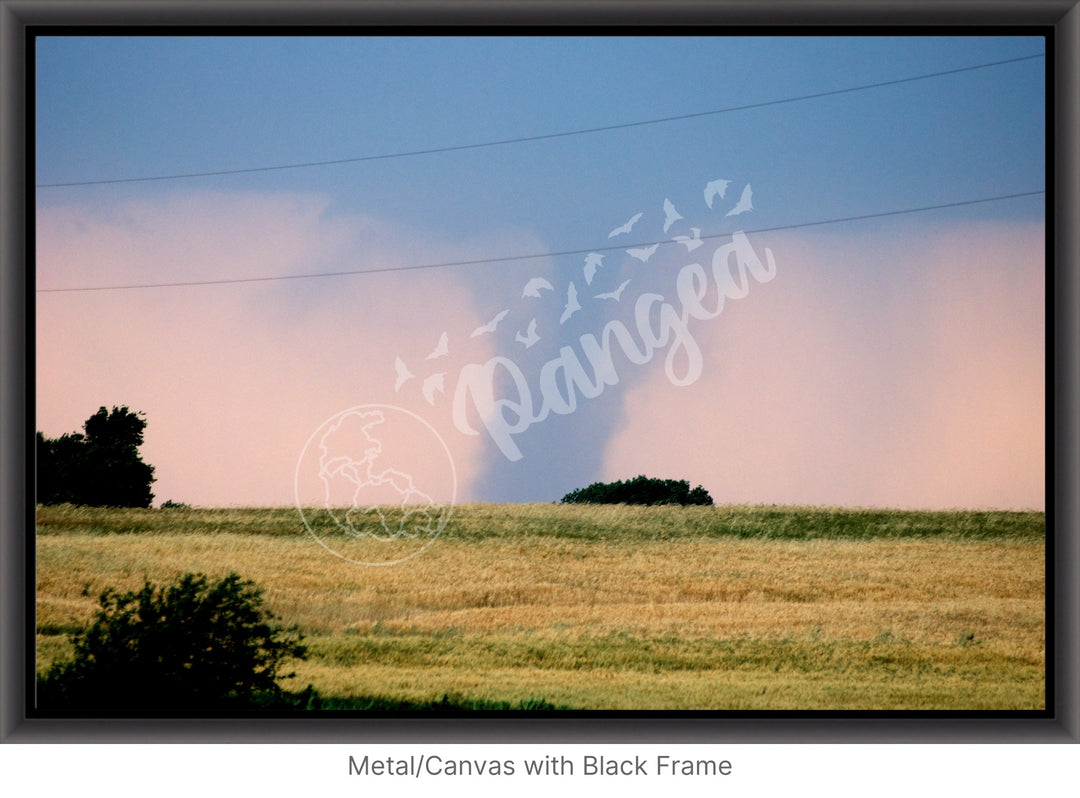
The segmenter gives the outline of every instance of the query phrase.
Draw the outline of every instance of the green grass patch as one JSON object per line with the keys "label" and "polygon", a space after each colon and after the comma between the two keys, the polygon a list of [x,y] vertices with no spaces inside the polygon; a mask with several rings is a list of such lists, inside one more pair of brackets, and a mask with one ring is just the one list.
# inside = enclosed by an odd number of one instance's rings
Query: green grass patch
{"label": "green grass patch", "polygon": [[[556,538],[574,541],[613,542],[728,538],[786,540],[952,539],[978,541],[1043,541],[1045,537],[1045,513],[1032,511],[918,511],[786,506],[647,507],[626,505],[466,504],[455,507],[442,537],[462,540]],[[183,534],[199,535],[225,533],[267,536],[304,536],[308,534],[295,508],[136,509],[92,508],[63,505],[37,508],[38,535]],[[337,531],[326,513],[318,514],[316,533],[333,536]]]}
{"label": "green grass patch", "polygon": [[311,705],[311,709],[323,711],[403,712],[492,711],[550,711],[575,709],[567,705],[556,705],[539,697],[515,701],[503,701],[472,698],[458,694],[444,694],[439,698],[413,700],[381,696],[341,697],[318,697]]}
{"label": "green grass patch", "polygon": [[417,668],[451,667],[478,671],[506,668],[588,671],[602,670],[651,672],[696,671],[759,672],[809,674],[826,671],[859,679],[875,674],[905,672],[932,675],[965,673],[974,676],[1000,667],[1041,679],[1042,658],[1001,653],[988,648],[973,652],[963,640],[951,645],[919,644],[884,633],[870,640],[823,641],[811,639],[780,638],[688,639],[676,637],[641,638],[621,633],[569,638],[539,638],[532,635],[468,637],[406,633],[392,635],[384,634],[359,636],[318,636],[305,639],[312,661],[333,667],[348,668],[371,665]]}

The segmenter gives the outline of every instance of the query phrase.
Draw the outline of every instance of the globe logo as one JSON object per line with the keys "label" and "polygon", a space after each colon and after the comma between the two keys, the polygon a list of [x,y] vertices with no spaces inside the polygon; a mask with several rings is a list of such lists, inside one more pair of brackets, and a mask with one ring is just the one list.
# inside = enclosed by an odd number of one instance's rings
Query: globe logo
{"label": "globe logo", "polygon": [[456,473],[450,452],[441,436],[428,422],[408,410],[390,405],[357,405],[327,419],[309,437],[298,460],[295,476],[296,504],[306,528],[324,548],[341,558],[360,565],[388,565],[399,563],[423,551],[441,534],[449,519],[456,495]]}

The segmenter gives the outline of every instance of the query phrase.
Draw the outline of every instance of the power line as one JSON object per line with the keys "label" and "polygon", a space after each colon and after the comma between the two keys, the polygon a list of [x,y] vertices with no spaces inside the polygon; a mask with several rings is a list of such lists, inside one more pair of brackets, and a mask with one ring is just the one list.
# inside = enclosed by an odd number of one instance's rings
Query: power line
{"label": "power line", "polygon": [[857,86],[744,105],[633,122],[485,142],[339,159],[257,167],[151,176],[42,184],[36,184],[36,188],[54,188],[159,181],[242,174],[326,166],[436,154],[531,142],[666,123],[773,106],[880,88],[1041,58],[1044,54],[1026,56]]}
{"label": "power line", "polygon": [[[63,293],[118,290],[205,286],[350,276],[510,262],[611,251],[637,247],[679,243],[669,239],[550,252],[514,255],[468,260],[441,262],[403,266],[316,273],[208,280],[102,286],[37,289],[37,293]],[[918,207],[741,231],[750,234],[782,231],[908,214],[1000,201],[1044,194],[1044,190],[1032,191]],[[704,240],[730,236],[731,232],[699,236]]]}

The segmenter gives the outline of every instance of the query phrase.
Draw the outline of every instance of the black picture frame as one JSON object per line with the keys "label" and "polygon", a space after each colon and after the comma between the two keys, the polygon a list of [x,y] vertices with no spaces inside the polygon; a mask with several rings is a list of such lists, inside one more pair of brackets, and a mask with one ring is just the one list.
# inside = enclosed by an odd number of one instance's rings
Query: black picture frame
{"label": "black picture frame", "polygon": [[[1080,742],[1080,515],[1073,488],[1079,483],[1077,451],[1077,325],[1080,303],[1076,276],[1080,254],[1075,220],[1080,218],[1080,6],[1079,0],[900,2],[763,0],[759,2],[624,0],[556,0],[508,3],[495,0],[334,2],[220,2],[209,5],[160,0],[64,3],[0,0],[0,320],[0,672],[0,742],[338,742],[342,741],[487,743],[492,742],[838,742]],[[1053,272],[1049,289],[1047,364],[1053,391],[1048,394],[1048,560],[1053,570],[1048,600],[1049,712],[990,718],[980,713],[847,715],[839,712],[722,717],[666,714],[627,720],[602,712],[585,717],[265,718],[61,720],[27,717],[28,664],[35,640],[29,613],[35,597],[29,569],[34,513],[26,464],[32,426],[34,366],[27,317],[34,290],[27,260],[32,242],[32,174],[27,160],[28,38],[37,32],[93,26],[121,26],[134,33],[140,25],[213,27],[296,26],[452,26],[456,32],[476,26],[511,25],[553,27],[569,25],[649,27],[650,31],[681,26],[813,26],[824,33],[861,26],[950,28],[957,33],[980,27],[1045,26],[1053,31],[1053,123],[1048,131],[1055,157],[1048,181]]]}

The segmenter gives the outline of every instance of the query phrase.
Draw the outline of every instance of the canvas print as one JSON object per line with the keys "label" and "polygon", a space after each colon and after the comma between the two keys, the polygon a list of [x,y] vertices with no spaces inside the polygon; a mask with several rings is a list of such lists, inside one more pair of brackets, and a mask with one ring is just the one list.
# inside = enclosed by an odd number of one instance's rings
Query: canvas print
{"label": "canvas print", "polygon": [[304,36],[86,35],[36,37],[34,42],[36,630],[34,713],[61,716],[121,716],[657,710],[713,712],[1038,712],[1046,709],[1047,281],[1047,41],[1039,35],[691,36]]}

